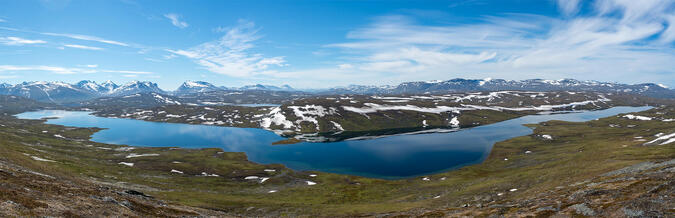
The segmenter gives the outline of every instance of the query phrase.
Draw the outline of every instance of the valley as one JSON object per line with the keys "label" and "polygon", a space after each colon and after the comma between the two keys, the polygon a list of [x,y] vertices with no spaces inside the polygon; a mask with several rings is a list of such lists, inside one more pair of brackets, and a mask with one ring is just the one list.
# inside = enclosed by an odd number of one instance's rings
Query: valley
{"label": "valley", "polygon": [[[442,173],[399,180],[384,180],[311,171],[295,171],[280,165],[262,165],[250,162],[243,153],[224,152],[219,149],[184,149],[173,147],[131,147],[90,142],[91,134],[101,130],[96,128],[78,128],[45,124],[40,120],[24,120],[4,115],[0,121],[2,138],[1,175],[3,193],[16,193],[24,187],[36,196],[55,196],[59,193],[70,193],[71,198],[43,197],[25,198],[26,194],[0,196],[2,213],[27,215],[87,215],[80,208],[93,206],[101,211],[157,216],[210,215],[280,216],[297,214],[331,216],[384,215],[427,216],[435,215],[458,216],[477,216],[489,214],[518,215],[537,215],[554,214],[611,216],[632,213],[667,216],[673,206],[669,197],[673,195],[672,176],[674,147],[671,138],[675,116],[673,106],[663,106],[642,112],[626,114],[580,123],[552,121],[529,125],[535,130],[533,134],[511,139],[495,144],[486,160],[481,163]],[[57,182],[47,189],[29,185],[44,179]],[[111,190],[92,192],[83,190]]]}
{"label": "valley", "polygon": [[[213,90],[208,86],[189,94],[146,91],[66,103],[0,94],[1,125],[0,190],[0,215],[40,216],[49,214],[61,216],[87,216],[85,208],[95,208],[99,212],[137,216],[288,216],[303,215],[326,216],[486,216],[490,214],[521,216],[575,215],[606,216],[637,214],[660,216],[672,214],[672,180],[675,154],[673,136],[675,113],[673,100],[619,92],[579,91],[526,91],[518,90],[392,94],[324,94],[284,90]],[[61,110],[53,115],[36,115],[39,120],[17,119],[24,112],[40,114],[43,110]],[[637,111],[620,111],[622,106],[649,106]],[[165,124],[185,125],[171,130],[159,126]],[[149,135],[160,136],[143,141],[133,141]],[[397,154],[397,162],[388,160],[386,155]],[[51,181],[47,188],[38,188],[42,181]],[[185,134],[196,134],[209,140],[204,141]],[[538,119],[547,116],[571,121]],[[105,122],[119,123],[120,127],[106,126]],[[375,152],[384,145],[388,146],[385,153]],[[437,142],[454,149],[441,150]],[[92,124],[81,124],[79,120],[89,120]],[[70,198],[57,197],[69,192]],[[195,141],[199,146],[184,146]],[[71,119],[67,113],[80,114]]]}

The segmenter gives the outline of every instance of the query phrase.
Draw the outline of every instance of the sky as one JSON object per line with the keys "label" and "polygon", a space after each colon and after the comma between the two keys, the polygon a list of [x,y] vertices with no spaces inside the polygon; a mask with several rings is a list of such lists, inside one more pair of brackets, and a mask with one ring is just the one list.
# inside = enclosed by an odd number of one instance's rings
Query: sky
{"label": "sky", "polygon": [[408,81],[447,80],[452,78],[551,79],[569,78],[634,84],[649,82],[675,87],[675,0],[440,0],[430,1],[280,0],[148,1],[126,0],[0,0],[0,82],[15,84],[25,81],[53,81],[76,82],[82,80],[125,82],[136,80],[157,82],[162,89],[173,90],[186,80],[205,81],[218,85],[234,87],[253,84],[290,85],[297,88],[322,88],[354,84],[365,85],[393,85]]}

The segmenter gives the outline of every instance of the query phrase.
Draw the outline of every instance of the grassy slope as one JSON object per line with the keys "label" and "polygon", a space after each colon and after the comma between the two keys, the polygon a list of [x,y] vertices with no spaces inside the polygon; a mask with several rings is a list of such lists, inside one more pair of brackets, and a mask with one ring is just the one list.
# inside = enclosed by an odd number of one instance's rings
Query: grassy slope
{"label": "grassy slope", "polygon": [[[467,203],[493,205],[503,202],[520,202],[561,186],[565,186],[590,179],[597,175],[637,163],[652,160],[662,161],[675,158],[675,143],[661,146],[643,146],[632,137],[642,136],[648,139],[661,132],[668,134],[675,131],[675,122],[639,121],[613,117],[582,123],[574,123],[554,121],[536,125],[535,135],[519,137],[496,144],[487,160],[481,164],[465,167],[458,170],[429,176],[430,182],[419,178],[391,181],[316,172],[296,172],[277,165],[261,165],[249,162],[243,153],[223,153],[216,149],[139,148],[130,151],[114,150],[120,146],[95,143],[86,140],[96,129],[71,128],[44,124],[38,121],[17,120],[11,117],[2,117],[0,131],[0,156],[3,161],[15,164],[65,180],[83,179],[88,181],[142,191],[156,197],[180,204],[220,210],[237,214],[256,215],[312,214],[317,215],[347,215],[385,213],[416,213],[422,211],[457,207]],[[662,117],[675,118],[675,111],[671,108],[656,109],[643,113]],[[252,175],[271,177],[265,183],[243,180]],[[150,157],[124,158],[130,153],[142,154],[155,153],[160,156]],[[551,134],[555,140],[548,141],[536,136],[536,134]],[[214,173],[222,177],[197,177],[201,172]],[[32,160],[31,156],[57,161],[47,162]],[[119,165],[121,161],[136,163],[134,167]],[[516,213],[518,207],[497,212]],[[170,173],[171,169],[182,170],[185,174]],[[307,180],[318,182],[313,186],[305,185]],[[611,128],[608,124],[619,124],[623,128]],[[54,134],[62,135],[68,139],[56,138]],[[276,169],[276,172],[265,172],[264,169]],[[311,173],[317,174],[317,178],[309,177]],[[516,192],[508,192],[513,188],[518,188]],[[275,193],[266,193],[271,190],[279,190]],[[524,154],[528,149],[532,154]],[[500,197],[496,193],[506,193]],[[434,212],[449,213],[444,210]],[[626,125],[638,125],[631,128]]]}

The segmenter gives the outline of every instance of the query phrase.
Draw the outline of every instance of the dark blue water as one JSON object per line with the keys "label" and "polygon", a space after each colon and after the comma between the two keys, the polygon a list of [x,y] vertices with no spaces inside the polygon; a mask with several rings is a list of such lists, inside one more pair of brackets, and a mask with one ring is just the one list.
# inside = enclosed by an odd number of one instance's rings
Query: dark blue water
{"label": "dark blue water", "polygon": [[487,157],[494,143],[515,137],[531,134],[531,130],[521,124],[536,123],[551,120],[586,121],[618,114],[646,110],[650,107],[615,107],[607,110],[572,113],[527,116],[498,123],[466,129],[457,132],[392,136],[378,139],[324,143],[301,143],[289,145],[273,145],[271,143],[285,139],[269,131],[259,129],[151,122],[127,119],[97,117],[84,112],[58,111],[48,111],[26,112],[16,116],[23,119],[37,119],[47,117],[58,117],[58,119],[50,119],[46,123],[80,127],[95,127],[107,128],[94,134],[91,139],[96,142],[137,146],[174,146],[188,148],[218,147],[226,151],[245,152],[250,160],[259,163],[280,163],[297,170],[310,170],[391,179],[431,174],[481,162]]}

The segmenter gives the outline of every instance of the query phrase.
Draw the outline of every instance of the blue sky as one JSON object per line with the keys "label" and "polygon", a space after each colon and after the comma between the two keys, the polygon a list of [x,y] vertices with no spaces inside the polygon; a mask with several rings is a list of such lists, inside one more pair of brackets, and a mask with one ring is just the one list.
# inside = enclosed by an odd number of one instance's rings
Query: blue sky
{"label": "blue sky", "polygon": [[671,0],[596,0],[590,1],[568,0],[336,1],[138,1],[132,0],[88,1],[46,0],[36,1],[0,0],[0,82],[14,83],[40,80],[74,82],[85,79],[99,81],[111,80],[120,83],[136,80],[156,81],[164,89],[174,89],[186,80],[204,80],[218,85],[239,86],[258,83],[279,85],[286,84],[301,88],[317,88],[355,84],[395,84],[406,81],[443,80],[454,78],[554,79],[569,78],[628,83],[655,82],[675,87],[675,2]]}

